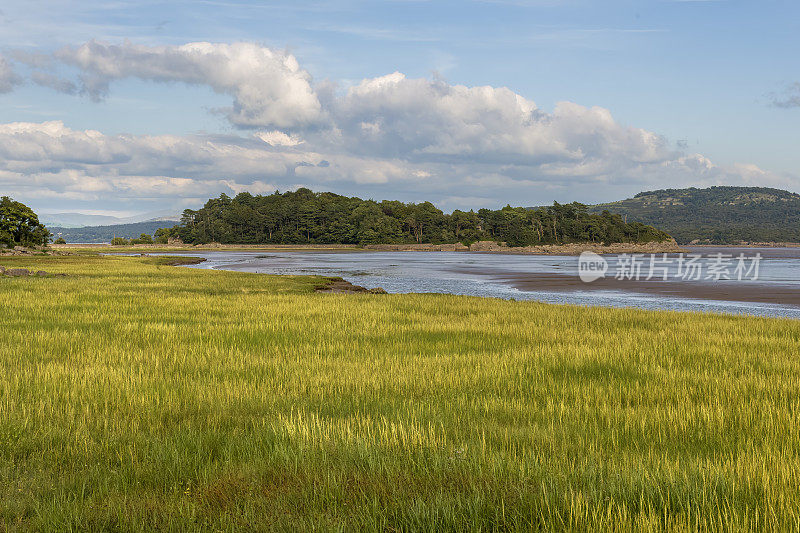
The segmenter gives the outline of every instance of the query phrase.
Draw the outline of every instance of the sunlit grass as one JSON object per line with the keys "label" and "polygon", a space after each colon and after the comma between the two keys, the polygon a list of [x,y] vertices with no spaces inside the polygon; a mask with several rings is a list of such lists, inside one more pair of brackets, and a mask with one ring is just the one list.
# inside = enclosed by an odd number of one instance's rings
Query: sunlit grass
{"label": "sunlit grass", "polygon": [[401,529],[411,530],[522,529],[587,530],[798,529],[800,518],[800,321],[572,307],[442,295],[345,295],[312,293],[320,278],[282,277],[170,267],[153,258],[109,257],[0,258],[0,265],[70,274],[61,278],[0,278],[0,523],[12,530],[120,529],[124,530]]}

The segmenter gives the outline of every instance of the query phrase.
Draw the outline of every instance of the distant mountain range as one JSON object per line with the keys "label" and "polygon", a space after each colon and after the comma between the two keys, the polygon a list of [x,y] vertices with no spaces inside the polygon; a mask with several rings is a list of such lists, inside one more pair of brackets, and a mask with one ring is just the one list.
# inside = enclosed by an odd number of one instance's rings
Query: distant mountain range
{"label": "distant mountain range", "polygon": [[127,224],[121,224],[97,226],[90,226],[75,228],[52,226],[48,226],[48,230],[53,234],[53,240],[61,237],[68,243],[109,243],[113,237],[122,237],[128,239],[138,237],[143,233],[151,235],[159,228],[168,228],[176,225],[179,221],[171,220],[151,220],[149,221]]}
{"label": "distant mountain range", "polygon": [[166,221],[171,221],[176,222],[180,220],[180,216],[170,212],[161,211],[157,211],[124,218],[106,215],[90,215],[78,213],[43,213],[39,214],[39,221],[48,227],[71,228],[78,228],[92,226],[107,226],[114,225],[131,224],[143,222]]}
{"label": "distant mountain range", "polygon": [[590,210],[596,212],[606,210],[626,216],[629,222],[637,221],[653,226],[670,234],[680,243],[737,244],[743,242],[800,242],[800,195],[786,191],[772,188],[718,186],[709,188],[667,189],[639,193],[635,197],[620,201],[592,206]]}

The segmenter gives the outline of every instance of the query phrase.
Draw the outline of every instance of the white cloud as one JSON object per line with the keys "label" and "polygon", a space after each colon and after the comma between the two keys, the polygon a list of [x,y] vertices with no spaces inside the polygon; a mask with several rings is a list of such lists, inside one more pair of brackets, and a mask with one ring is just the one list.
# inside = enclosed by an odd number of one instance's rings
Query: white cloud
{"label": "white cloud", "polygon": [[40,123],[20,123],[0,124],[0,185],[22,193],[27,197],[44,190],[67,199],[102,200],[162,199],[189,196],[216,195],[220,192],[237,193],[247,190],[254,193],[265,193],[294,184],[299,179],[318,187],[336,182],[355,183],[383,183],[425,173],[421,168],[399,162],[295,150],[290,146],[274,147],[258,140],[239,137],[106,135],[92,130],[72,130],[59,121]]}
{"label": "white cloud", "polygon": [[257,180],[250,183],[241,183],[231,180],[222,180],[222,182],[230,189],[237,194],[243,192],[248,192],[252,194],[269,194],[279,189],[275,185],[263,182],[264,181]]}
{"label": "white cloud", "polygon": [[456,164],[493,165],[495,171],[510,166],[526,167],[535,174],[568,175],[571,169],[581,173],[592,167],[596,173],[615,171],[621,167],[660,163],[675,157],[664,138],[644,130],[623,126],[614,121],[609,111],[598,107],[588,108],[569,102],[559,103],[551,114],[538,109],[535,103],[506,88],[453,86],[440,80],[410,79],[397,72],[386,76],[365,80],[349,89],[342,97],[322,98],[325,111],[332,121],[329,129],[308,131],[304,136],[310,145],[355,155],[399,159],[419,164]]}
{"label": "white cloud", "polygon": [[91,130],[73,130],[58,122],[4,124],[0,125],[0,188],[23,199],[100,202],[109,207],[137,202],[153,207],[180,204],[182,199],[215,196],[222,192],[237,194],[246,190],[256,194],[288,189],[300,183],[312,188],[366,196],[412,200],[431,199],[449,208],[475,207],[475,198],[487,199],[487,205],[511,203],[524,205],[545,202],[557,196],[585,201],[610,199],[609,192],[653,187],[731,183],[780,183],[782,179],[752,165],[720,168],[699,154],[656,161],[633,161],[620,157],[588,161],[567,158],[560,162],[497,165],[492,162],[436,162],[361,155],[303,145],[272,145],[255,138],[233,136],[107,135]]}
{"label": "white cloud", "polygon": [[272,146],[296,146],[305,142],[296,135],[288,135],[285,133],[278,130],[272,130],[274,131],[260,132],[253,135],[257,138]]}
{"label": "white cloud", "polygon": [[136,45],[129,42],[119,45],[90,41],[78,47],[64,47],[54,54],[61,61],[79,68],[83,72],[81,80],[83,92],[98,100],[108,92],[111,81],[132,77],[159,82],[178,82],[207,85],[217,92],[233,95],[234,102],[227,116],[234,125],[249,127],[273,126],[281,128],[313,123],[320,118],[320,104],[311,85],[311,76],[301,68],[294,55],[249,43],[219,44],[200,42],[177,46],[152,46]]}
{"label": "white cloud", "polygon": [[[104,95],[112,81],[131,77],[161,82],[174,81],[205,85],[234,97],[228,117],[234,126],[281,128],[258,134],[263,141],[274,146],[290,146],[300,143],[299,132],[317,147],[373,157],[378,156],[430,162],[471,161],[524,164],[618,158],[641,162],[662,160],[671,157],[663,139],[647,131],[620,126],[604,108],[588,108],[567,102],[559,104],[552,114],[540,111],[534,102],[506,88],[453,86],[441,80],[407,79],[401,72],[363,80],[341,96],[327,87],[313,88],[310,76],[290,54],[250,43],[219,44],[195,43],[178,46],[113,45],[91,41],[80,46],[63,48],[55,53],[56,59],[80,68],[82,91],[97,98]],[[75,83],[39,72],[35,82],[67,92],[76,92]],[[37,56],[37,67],[46,64]]]}
{"label": "white cloud", "polygon": [[[34,82],[64,91],[103,95],[112,81],[132,77],[160,82],[203,84],[234,99],[228,117],[234,126],[259,128],[249,135],[105,135],[99,131],[70,129],[60,122],[0,124],[0,183],[29,191],[46,190],[63,198],[130,199],[179,203],[181,199],[249,190],[260,194],[301,184],[321,190],[407,200],[437,199],[453,209],[461,197],[465,207],[473,207],[475,198],[494,198],[495,205],[544,203],[556,198],[590,202],[616,199],[649,188],[753,183],[798,187],[795,178],[772,174],[752,165],[717,166],[703,156],[674,150],[664,138],[650,131],[619,124],[607,109],[562,101],[550,112],[541,109],[531,100],[503,87],[453,85],[439,79],[410,79],[398,72],[362,81],[341,92],[327,82],[314,86],[310,76],[290,54],[248,43],[223,44],[193,43],[182,46],[109,45],[92,41],[76,48],[63,48],[55,54],[52,68],[36,55]],[[51,74],[61,61],[80,69],[81,79],[73,82]]]}

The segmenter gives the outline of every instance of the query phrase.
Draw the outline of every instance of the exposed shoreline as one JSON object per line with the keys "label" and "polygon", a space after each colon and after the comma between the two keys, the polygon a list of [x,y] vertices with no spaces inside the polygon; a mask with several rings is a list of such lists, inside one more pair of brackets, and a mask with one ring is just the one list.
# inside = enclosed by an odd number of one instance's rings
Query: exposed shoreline
{"label": "exposed shoreline", "polygon": [[577,291],[589,292],[600,291],[619,291],[682,299],[761,303],[800,306],[800,289],[794,286],[724,282],[692,282],[649,280],[619,280],[615,278],[603,278],[586,284],[576,275],[555,274],[549,273],[529,274],[490,272],[493,278],[508,284],[521,291],[568,292]]}
{"label": "exposed shoreline", "polygon": [[749,242],[748,243],[719,245],[719,244],[689,244],[681,245],[695,248],[800,248],[800,243],[784,242]]}
{"label": "exposed shoreline", "polygon": [[558,245],[548,245],[517,247],[510,247],[490,241],[479,241],[468,247],[462,244],[451,244],[435,245],[431,244],[375,245],[365,245],[362,249],[378,251],[449,251],[525,255],[579,255],[583,252],[589,251],[601,254],[640,253],[679,253],[687,251],[672,241],[654,242],[641,244],[627,243],[618,243],[606,245],[591,243],[577,243]]}
{"label": "exposed shoreline", "polygon": [[[687,300],[755,303],[791,306],[800,308],[800,286],[787,284],[738,283],[734,281],[704,282],[649,280],[621,280],[611,277],[602,278],[589,283],[584,282],[575,274],[513,272],[498,268],[490,270],[481,270],[482,274],[511,287],[527,292],[548,292],[561,293],[580,292],[585,293],[613,291]],[[350,293],[385,293],[384,289],[370,289],[352,284],[338,277],[330,278],[317,288],[317,292]],[[164,260],[162,264],[186,266],[204,262],[205,258],[185,257],[152,257]],[[465,274],[475,274],[470,268],[455,268],[450,271]],[[262,247],[250,247],[248,251],[267,250]],[[223,270],[240,271],[234,265]],[[182,249],[199,251],[198,247],[185,247]],[[708,247],[724,251],[724,246]],[[499,252],[472,252],[477,253],[503,253]],[[161,252],[165,247],[155,248]],[[353,251],[364,250],[349,248]],[[231,250],[228,246],[222,250]],[[286,245],[280,249],[286,250]]]}
{"label": "exposed shoreline", "polygon": [[679,253],[687,251],[674,241],[654,242],[642,244],[618,243],[607,245],[589,243],[516,247],[510,247],[488,241],[480,241],[467,246],[460,243],[454,244],[380,244],[359,246],[355,245],[333,244],[279,245],[226,245],[222,244],[190,245],[148,245],[114,246],[107,244],[69,244],[51,245],[55,250],[113,250],[118,252],[135,251],[179,252],[206,251],[340,251],[365,252],[373,251],[390,252],[452,252],[527,255],[578,255],[586,250],[601,254],[642,253]]}

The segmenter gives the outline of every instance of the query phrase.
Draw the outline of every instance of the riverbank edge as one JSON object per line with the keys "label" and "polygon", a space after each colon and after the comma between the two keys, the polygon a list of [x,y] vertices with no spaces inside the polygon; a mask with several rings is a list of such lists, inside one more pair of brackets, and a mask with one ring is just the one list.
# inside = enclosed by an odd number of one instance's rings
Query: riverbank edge
{"label": "riverbank edge", "polygon": [[214,243],[202,245],[150,245],[112,246],[108,244],[71,244],[51,245],[54,249],[68,251],[82,251],[113,250],[117,252],[136,251],[181,252],[206,251],[340,251],[423,252],[454,252],[523,255],[579,255],[586,251],[603,254],[642,253],[646,254],[659,253],[683,253],[687,251],[673,240],[640,244],[628,243],[618,243],[607,245],[588,243],[581,243],[519,247],[511,247],[491,241],[480,241],[467,246],[460,243],[454,244],[378,244],[358,246],[354,245],[325,244],[287,245],[227,245]]}

